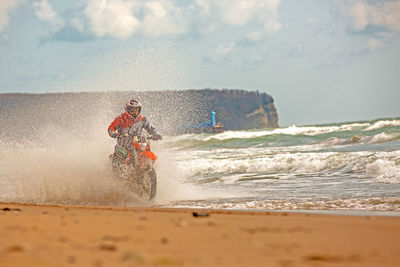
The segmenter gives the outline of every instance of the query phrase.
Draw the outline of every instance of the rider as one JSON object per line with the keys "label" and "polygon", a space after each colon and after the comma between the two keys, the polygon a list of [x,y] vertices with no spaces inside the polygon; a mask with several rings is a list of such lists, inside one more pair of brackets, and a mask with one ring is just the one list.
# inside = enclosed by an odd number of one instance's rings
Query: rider
{"label": "rider", "polygon": [[111,124],[108,128],[108,132],[110,136],[117,139],[117,144],[115,147],[115,151],[117,155],[122,153],[125,157],[129,152],[135,150],[132,142],[132,136],[141,136],[143,128],[151,135],[153,135],[153,140],[161,140],[162,136],[156,132],[155,128],[151,124],[146,118],[141,115],[141,103],[135,99],[131,99],[126,102],[125,108],[125,112],[115,118]]}

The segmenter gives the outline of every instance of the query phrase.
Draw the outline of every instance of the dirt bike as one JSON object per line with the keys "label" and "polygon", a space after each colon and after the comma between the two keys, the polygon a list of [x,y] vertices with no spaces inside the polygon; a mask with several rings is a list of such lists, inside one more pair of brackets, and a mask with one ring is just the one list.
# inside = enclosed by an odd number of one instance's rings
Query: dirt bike
{"label": "dirt bike", "polygon": [[112,160],[112,171],[114,176],[126,184],[144,200],[152,200],[156,197],[157,183],[157,179],[155,170],[153,166],[157,157],[150,149],[150,140],[156,140],[151,136],[131,136],[126,135],[122,136],[132,139],[133,151],[128,151],[128,149],[124,147],[119,147],[110,157]]}

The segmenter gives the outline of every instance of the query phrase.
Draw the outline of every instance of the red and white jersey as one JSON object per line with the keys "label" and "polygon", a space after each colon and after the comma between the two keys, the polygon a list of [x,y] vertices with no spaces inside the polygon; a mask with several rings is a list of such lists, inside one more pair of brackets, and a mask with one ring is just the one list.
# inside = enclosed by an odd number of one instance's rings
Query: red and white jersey
{"label": "red and white jersey", "polygon": [[130,136],[140,136],[144,128],[149,134],[153,135],[156,133],[155,129],[148,120],[144,117],[140,115],[135,119],[133,116],[126,112],[125,112],[114,119],[110,126],[108,128],[108,132],[110,136],[116,133],[122,136],[118,140],[117,146],[120,145],[127,147],[129,149],[132,145],[132,137],[125,137],[124,135],[128,134]]}

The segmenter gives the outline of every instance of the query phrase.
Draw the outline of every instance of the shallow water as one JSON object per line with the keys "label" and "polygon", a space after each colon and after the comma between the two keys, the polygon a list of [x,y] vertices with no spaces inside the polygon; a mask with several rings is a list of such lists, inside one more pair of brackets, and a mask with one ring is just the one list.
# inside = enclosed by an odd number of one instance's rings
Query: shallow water
{"label": "shallow water", "polygon": [[51,132],[56,134],[48,135],[37,132],[35,139],[22,142],[0,142],[0,202],[132,206],[154,205],[164,207],[188,207],[221,209],[323,211],[359,212],[364,211],[375,214],[400,215],[400,119],[382,119],[382,120],[271,129],[264,129],[245,131],[229,131],[219,134],[198,134],[167,137],[162,141],[153,144],[153,150],[159,157],[156,164],[158,179],[157,197],[154,203],[143,203],[121,183],[112,177],[108,155],[113,151],[114,141],[106,135],[107,123],[96,124],[96,129],[78,138],[71,132],[52,126]]}

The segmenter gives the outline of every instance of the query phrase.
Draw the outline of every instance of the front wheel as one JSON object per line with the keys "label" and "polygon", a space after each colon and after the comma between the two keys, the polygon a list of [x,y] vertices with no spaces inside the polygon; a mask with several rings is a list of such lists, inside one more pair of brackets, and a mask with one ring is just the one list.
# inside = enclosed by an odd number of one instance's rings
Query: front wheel
{"label": "front wheel", "polygon": [[155,168],[150,168],[143,173],[142,188],[142,198],[148,200],[154,200],[155,196],[156,196],[157,186],[157,180],[156,173],[154,169]]}

